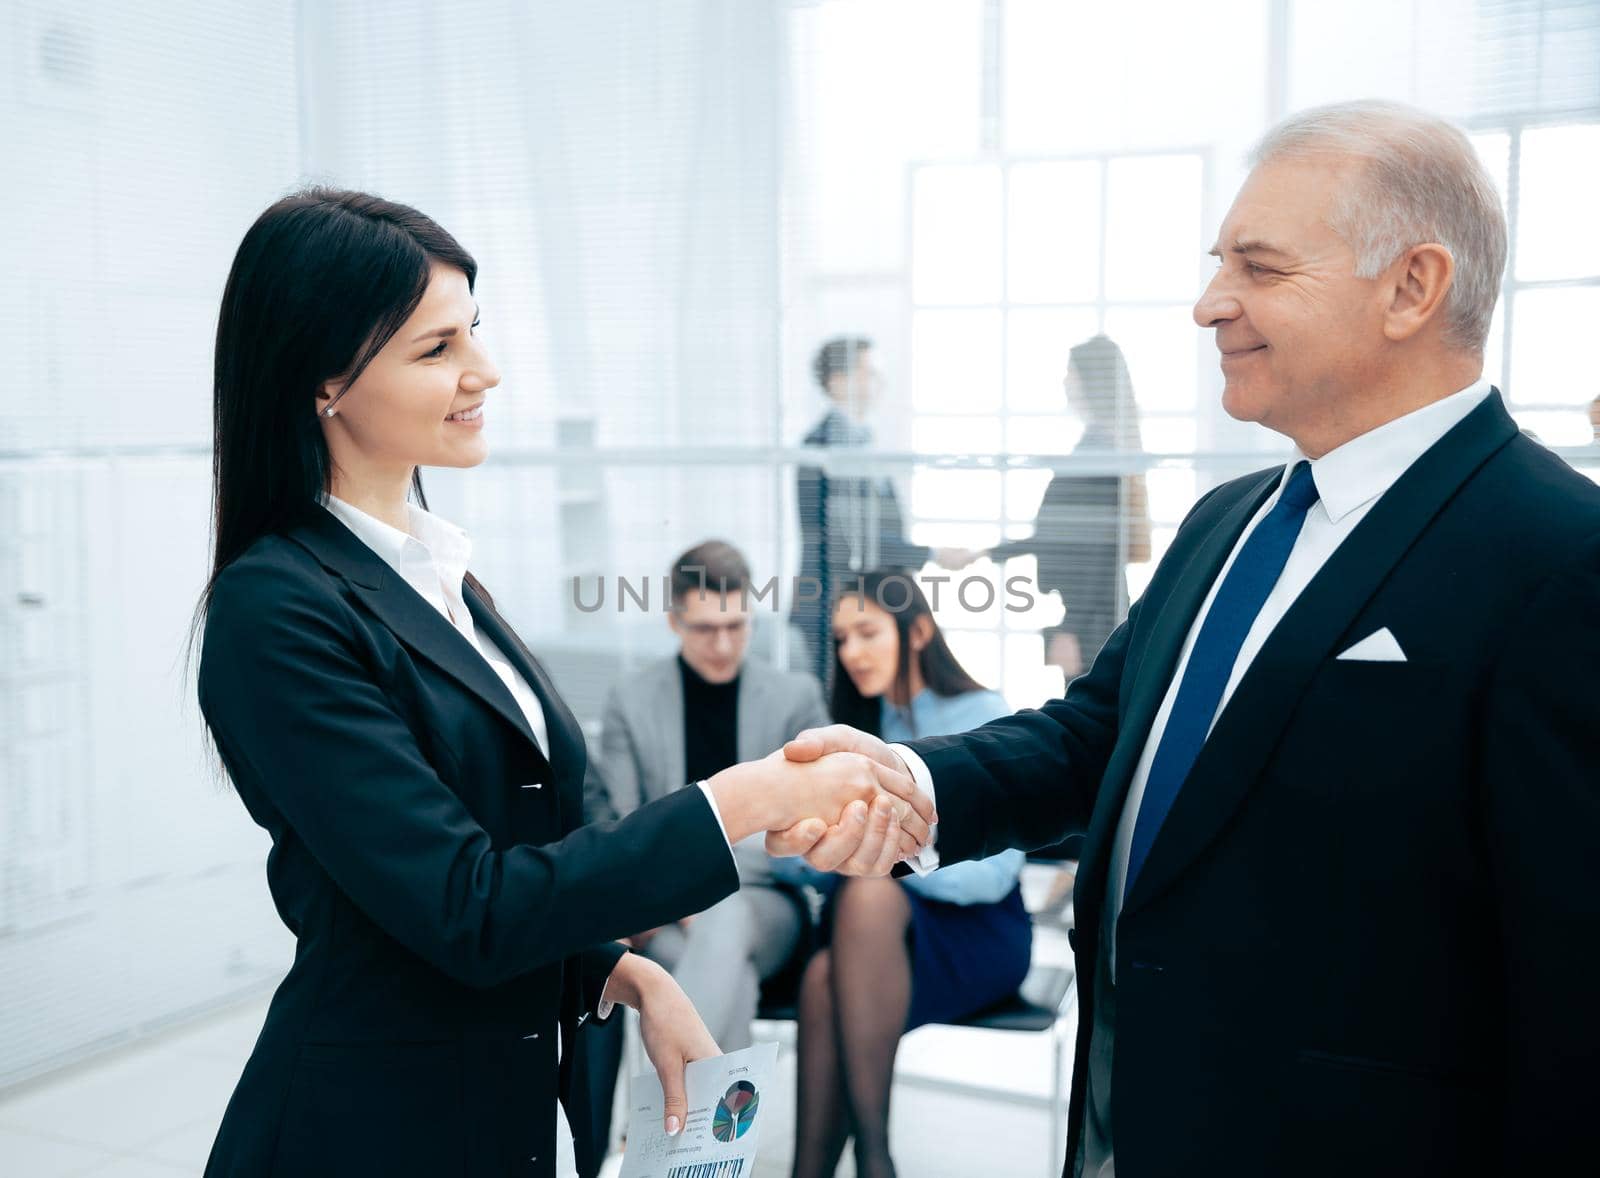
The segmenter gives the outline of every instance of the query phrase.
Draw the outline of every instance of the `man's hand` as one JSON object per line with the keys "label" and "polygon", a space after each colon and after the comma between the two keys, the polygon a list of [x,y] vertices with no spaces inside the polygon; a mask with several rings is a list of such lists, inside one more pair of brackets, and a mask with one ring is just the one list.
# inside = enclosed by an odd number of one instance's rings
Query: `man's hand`
{"label": "man's hand", "polygon": [[[841,747],[826,751],[827,739],[807,741],[821,733],[854,733],[849,728],[837,727],[802,734],[792,754],[777,751],[760,761],[739,764],[719,773],[707,782],[730,838],[736,841],[758,831],[782,831],[814,819],[817,823],[804,829],[816,831],[807,848],[819,841],[829,826],[842,826],[852,849],[862,841],[874,816],[880,829],[884,815],[896,824],[895,843],[903,854],[914,854],[927,842],[933,811],[931,800],[919,791],[897,756],[873,756]],[[871,810],[881,797],[884,809],[875,815]],[[836,735],[831,740],[838,746],[846,739]]]}
{"label": "man's hand", "polygon": [[902,776],[909,778],[909,772],[903,760],[880,738],[843,724],[835,724],[824,727],[804,730],[783,746],[783,754],[787,760],[800,763],[814,762],[826,755],[837,752],[848,752],[862,755]]}
{"label": "man's hand", "polygon": [[1078,636],[1070,632],[1058,632],[1051,636],[1045,659],[1046,664],[1056,666],[1063,670],[1067,683],[1081,675],[1084,669],[1083,657]]}
{"label": "man's hand", "polygon": [[[930,799],[913,785],[914,797],[877,798],[870,812],[865,807],[848,809],[840,822],[830,827],[819,819],[808,819],[784,831],[769,833],[766,846],[772,856],[801,855],[815,868],[847,875],[885,876],[898,861],[916,856],[926,841],[926,826],[938,821]],[[783,753],[790,762],[811,763],[836,753],[856,754],[908,781],[910,776],[903,761],[882,740],[842,724],[802,732],[785,746]]]}
{"label": "man's hand", "polygon": [[659,926],[632,935],[628,937],[622,938],[622,943],[635,950],[642,950],[661,930]]}
{"label": "man's hand", "polygon": [[958,571],[965,568],[971,564],[984,553],[963,548],[947,547],[935,549],[932,555],[934,563],[944,568],[954,571]]}

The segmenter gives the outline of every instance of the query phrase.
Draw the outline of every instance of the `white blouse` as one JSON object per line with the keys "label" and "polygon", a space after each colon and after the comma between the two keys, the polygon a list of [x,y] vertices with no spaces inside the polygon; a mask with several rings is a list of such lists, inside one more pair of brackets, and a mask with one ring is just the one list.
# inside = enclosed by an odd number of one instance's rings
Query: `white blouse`
{"label": "white blouse", "polygon": [[462,592],[473,546],[463,530],[414,504],[408,504],[409,532],[403,532],[336,497],[327,496],[323,505],[381,558],[446,619],[482,656],[505,684],[528,721],[540,749],[548,759],[550,754],[547,721],[539,698],[497,645],[476,629]]}
{"label": "white blouse", "polygon": [[[477,649],[506,685],[525,716],[542,752],[550,758],[547,721],[539,698],[497,645],[476,629],[462,593],[471,552],[471,540],[459,527],[409,502],[409,532],[402,532],[331,494],[324,499],[324,506],[405,580]],[[725,824],[707,782],[698,782],[732,855]],[[596,1013],[604,1018],[609,1006]]]}

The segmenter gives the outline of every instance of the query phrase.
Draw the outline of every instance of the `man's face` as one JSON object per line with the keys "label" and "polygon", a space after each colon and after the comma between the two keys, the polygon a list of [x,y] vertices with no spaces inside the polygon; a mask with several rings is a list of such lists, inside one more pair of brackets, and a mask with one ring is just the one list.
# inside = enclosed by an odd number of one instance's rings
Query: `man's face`
{"label": "man's face", "polygon": [[1594,437],[1597,442],[1600,442],[1600,397],[1596,397],[1589,407],[1589,414],[1594,433]]}
{"label": "man's face", "polygon": [[1269,162],[1250,174],[1226,216],[1213,252],[1219,259],[1218,271],[1193,309],[1197,324],[1215,329],[1225,383],[1222,405],[1236,419],[1261,423],[1296,440],[1325,432],[1340,419],[1347,393],[1374,379],[1386,342],[1383,330],[1384,302],[1380,280],[1356,278],[1354,251],[1327,223],[1335,192],[1351,179],[1354,163],[1331,160]]}
{"label": "man's face", "polygon": [[723,595],[711,590],[703,593],[693,589],[676,603],[669,617],[670,626],[681,639],[681,654],[687,664],[707,682],[718,684],[731,682],[738,674],[747,651],[752,619],[752,606],[746,595],[735,592]]}
{"label": "man's face", "polygon": [[871,348],[863,348],[857,352],[854,364],[847,371],[834,375],[829,382],[829,393],[835,401],[845,406],[858,417],[865,416],[875,405],[884,379],[874,366]]}

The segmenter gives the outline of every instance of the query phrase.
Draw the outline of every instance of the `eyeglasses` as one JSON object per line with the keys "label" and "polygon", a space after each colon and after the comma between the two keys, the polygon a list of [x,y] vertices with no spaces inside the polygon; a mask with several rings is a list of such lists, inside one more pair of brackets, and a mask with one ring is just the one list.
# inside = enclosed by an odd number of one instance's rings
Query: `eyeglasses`
{"label": "eyeglasses", "polygon": [[679,613],[679,625],[689,635],[697,640],[708,641],[713,640],[720,634],[726,634],[731,638],[739,638],[749,631],[752,622],[747,617],[720,623],[698,622],[685,622]]}

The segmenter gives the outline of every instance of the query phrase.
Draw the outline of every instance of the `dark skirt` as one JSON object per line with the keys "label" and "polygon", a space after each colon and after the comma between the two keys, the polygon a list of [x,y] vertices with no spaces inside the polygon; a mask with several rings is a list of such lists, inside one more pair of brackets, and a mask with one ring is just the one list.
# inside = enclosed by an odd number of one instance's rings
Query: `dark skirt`
{"label": "dark skirt", "polygon": [[907,1031],[926,1024],[955,1022],[1016,994],[1028,972],[1031,954],[1031,920],[1024,906],[1020,886],[998,903],[959,905],[931,899],[905,888],[912,912],[909,946],[912,963],[912,998],[906,1026]]}
{"label": "dark skirt", "polygon": [[[1014,995],[1028,972],[1031,955],[1031,919],[1023,904],[1020,885],[1000,902],[960,905],[927,898],[901,885],[912,910],[906,945],[911,960],[912,992],[906,1031],[931,1023],[955,1022]],[[833,905],[839,877],[828,876],[822,890],[828,896],[819,936],[822,945],[831,942]]]}

